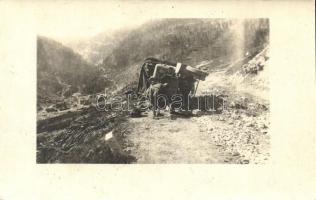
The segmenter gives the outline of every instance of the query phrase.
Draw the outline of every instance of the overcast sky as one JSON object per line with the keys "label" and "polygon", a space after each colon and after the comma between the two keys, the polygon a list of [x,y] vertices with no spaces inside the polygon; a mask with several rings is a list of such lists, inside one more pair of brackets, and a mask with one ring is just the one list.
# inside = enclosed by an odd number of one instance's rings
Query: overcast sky
{"label": "overcast sky", "polygon": [[[144,0],[138,1],[105,1],[107,2],[97,1],[90,2],[87,0],[80,1],[71,1],[67,2],[61,1],[35,1],[31,4],[27,4],[31,9],[37,22],[38,34],[61,40],[66,39],[88,38],[102,32],[111,31],[122,28],[127,28],[139,25],[151,20],[159,18],[188,18],[223,17],[222,7],[226,5],[222,3],[214,3],[206,1],[199,2],[183,1],[171,1],[167,0],[163,1],[148,1]],[[230,7],[232,3],[226,3]],[[210,9],[214,10],[211,13]]]}
{"label": "overcast sky", "polygon": [[111,2],[107,3],[95,3],[93,4],[85,2],[79,2],[75,4],[64,3],[60,4],[51,4],[47,3],[41,4],[35,9],[35,13],[37,21],[37,34],[60,40],[85,39],[102,32],[111,31],[123,28],[135,27],[152,19],[150,15],[142,14],[136,4],[123,3],[123,4]]}
{"label": "overcast sky", "polygon": [[[224,3],[205,1],[198,2],[184,1],[148,1],[144,0],[140,1],[111,1],[103,2],[98,0],[91,2],[87,0],[64,2],[66,1],[35,1],[25,4],[21,3],[20,7],[30,7],[27,11],[29,14],[31,12],[36,22],[37,30],[37,34],[50,37],[59,41],[65,41],[88,38],[102,32],[111,31],[123,28],[128,28],[137,26],[151,20],[159,18],[215,18],[221,18],[225,17],[239,16],[243,7],[247,7],[250,5],[240,2],[236,2],[237,9],[232,8],[233,1]],[[251,9],[243,10],[242,15],[253,14]],[[226,14],[222,11],[226,7]],[[260,17],[262,13],[256,11]],[[264,13],[264,9],[261,11]]]}

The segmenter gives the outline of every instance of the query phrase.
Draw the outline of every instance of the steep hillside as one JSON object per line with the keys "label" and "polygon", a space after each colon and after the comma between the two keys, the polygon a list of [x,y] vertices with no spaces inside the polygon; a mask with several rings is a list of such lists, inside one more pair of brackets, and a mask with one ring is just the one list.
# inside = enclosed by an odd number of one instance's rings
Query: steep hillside
{"label": "steep hillside", "polygon": [[89,64],[78,54],[74,53],[71,49],[64,46],[59,43],[47,38],[42,37],[38,37],[37,42],[37,92],[38,104],[52,103],[67,97],[76,92],[80,92],[84,94],[88,94],[103,91],[104,87],[108,87],[113,84],[106,78],[102,70],[94,66]]}
{"label": "steep hillside", "polygon": [[199,64],[203,61],[208,63],[207,68],[211,68],[239,58],[243,56],[248,52],[248,54],[253,54],[262,49],[264,44],[269,40],[269,23],[267,19],[231,20],[221,19],[165,19],[154,21],[147,23],[136,29],[131,31],[122,38],[120,40],[110,54],[105,58],[100,66],[113,76],[114,80],[119,83],[125,84],[134,80],[136,76],[130,76],[135,74],[137,70],[137,66],[147,57],[152,57],[185,63],[194,66]]}
{"label": "steep hillside", "polygon": [[103,59],[108,56],[111,52],[125,37],[131,31],[129,30],[125,30],[121,29],[123,30],[118,30],[114,32],[107,32],[101,33],[87,40],[80,40],[65,42],[65,45],[69,47],[79,54],[88,62],[96,65],[102,63]]}
{"label": "steep hillside", "polygon": [[[252,98],[256,98],[255,101],[268,106],[269,104],[269,45],[266,48],[252,58],[246,62],[245,60],[241,63],[234,63],[229,65],[225,68],[211,73],[206,77],[205,81],[201,81],[196,95],[209,94],[211,93],[227,95],[231,99],[235,100],[239,99],[239,100],[245,97],[250,99]],[[244,68],[251,66],[257,67],[258,71],[249,71]],[[261,67],[259,70],[259,65]]]}

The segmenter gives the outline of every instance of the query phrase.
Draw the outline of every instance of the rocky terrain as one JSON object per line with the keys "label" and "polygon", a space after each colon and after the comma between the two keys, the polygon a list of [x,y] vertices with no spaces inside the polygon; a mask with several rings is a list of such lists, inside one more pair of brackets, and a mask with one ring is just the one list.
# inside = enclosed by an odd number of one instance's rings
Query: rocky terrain
{"label": "rocky terrain", "polygon": [[[136,29],[119,32],[120,38],[100,35],[89,42],[78,43],[74,47],[83,51],[75,51],[48,38],[38,37],[37,103],[38,107],[37,136],[37,163],[225,163],[262,164],[268,162],[270,145],[269,122],[269,70],[268,21],[264,19],[239,21],[233,20],[200,20],[188,19],[184,20],[171,19],[150,22]],[[162,117],[153,120],[151,112],[144,113],[141,118],[131,118],[129,112],[112,109],[105,111],[98,111],[95,107],[96,96],[106,89],[110,91],[107,98],[111,102],[116,95],[122,98],[122,103],[126,105],[126,92],[135,89],[140,65],[145,57],[156,57],[186,63],[210,73],[205,81],[200,81],[196,96],[219,95],[225,98],[225,108],[220,112],[205,112],[194,110],[192,117],[174,116],[164,112]]]}
{"label": "rocky terrain", "polygon": [[[216,72],[211,73],[204,82],[201,82],[198,93],[219,93],[226,96],[226,108],[221,115],[203,116],[196,119],[207,132],[211,135],[212,139],[219,147],[222,151],[227,152],[239,158],[237,162],[256,163],[266,163],[269,157],[269,147],[270,143],[269,126],[269,48],[267,47],[250,59],[246,59],[239,63],[233,63],[224,70],[220,70]],[[255,74],[245,69],[245,67],[250,65],[258,70]]]}
{"label": "rocky terrain", "polygon": [[[201,82],[197,95],[206,94],[220,94],[225,96],[225,107],[221,113],[209,112],[194,110],[192,117],[170,116],[167,111],[163,113],[164,116],[159,119],[152,119],[151,113],[148,113],[146,117],[127,120],[129,121],[124,125],[128,131],[124,133],[125,137],[125,150],[135,157],[138,163],[221,163],[244,164],[264,164],[268,162],[270,156],[269,111],[269,98],[268,94],[269,90],[268,71],[269,67],[268,54],[268,47],[250,59],[240,62],[231,64],[226,68],[210,74],[205,81]],[[242,67],[244,62],[254,65],[262,65],[262,69],[255,74],[246,72]],[[264,65],[261,57],[264,59]]]}
{"label": "rocky terrain", "polygon": [[[89,106],[81,109],[54,117],[38,120],[37,125],[37,163],[129,163],[135,159],[133,157],[123,152],[118,153],[111,150],[111,146],[105,139],[105,135],[111,131],[120,127],[120,126],[126,119],[127,113],[115,111],[111,110],[112,111],[103,112],[98,110],[93,106]],[[115,137],[120,138],[119,134]]]}

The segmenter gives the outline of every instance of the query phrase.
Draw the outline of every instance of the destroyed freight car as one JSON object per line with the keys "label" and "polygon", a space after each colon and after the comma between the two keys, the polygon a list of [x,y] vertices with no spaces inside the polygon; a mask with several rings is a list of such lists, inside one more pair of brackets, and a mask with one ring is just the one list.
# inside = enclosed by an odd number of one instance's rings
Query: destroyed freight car
{"label": "destroyed freight car", "polygon": [[153,58],[147,58],[144,62],[141,68],[140,73],[137,91],[137,94],[148,98],[155,116],[159,115],[159,110],[164,109],[168,107],[170,113],[178,113],[175,111],[188,111],[190,112],[194,109],[206,110],[207,104],[214,104],[214,96],[202,97],[204,98],[195,97],[199,81],[205,79],[208,73],[184,64],[178,63],[174,63],[167,61],[163,61]]}

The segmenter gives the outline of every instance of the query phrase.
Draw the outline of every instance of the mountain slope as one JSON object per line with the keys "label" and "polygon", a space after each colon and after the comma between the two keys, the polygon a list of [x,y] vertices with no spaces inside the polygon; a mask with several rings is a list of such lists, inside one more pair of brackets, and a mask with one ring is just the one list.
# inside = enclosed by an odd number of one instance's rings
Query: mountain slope
{"label": "mountain slope", "polygon": [[87,40],[80,40],[65,42],[65,45],[69,47],[79,54],[88,62],[92,64],[98,64],[102,63],[103,59],[108,56],[111,52],[125,37],[131,31],[129,30],[117,30],[119,31],[111,32],[107,32],[101,33]]}
{"label": "mountain slope", "polygon": [[125,84],[134,80],[137,76],[137,69],[144,59],[148,57],[156,57],[156,58],[185,63],[194,66],[199,64],[203,61],[208,61],[208,69],[241,57],[247,52],[252,54],[259,50],[268,41],[269,23],[268,19],[252,19],[242,21],[238,20],[214,19],[164,19],[150,22],[145,24],[138,28],[131,31],[122,38],[120,40],[107,57],[105,57],[101,65],[114,79],[119,84]]}
{"label": "mountain slope", "polygon": [[103,91],[104,87],[108,87],[112,84],[104,75],[103,71],[95,66],[88,64],[80,55],[75,53],[69,48],[53,40],[43,37],[38,37],[37,42],[37,89],[38,103],[50,103],[69,96],[75,92],[79,92],[87,94]]}

